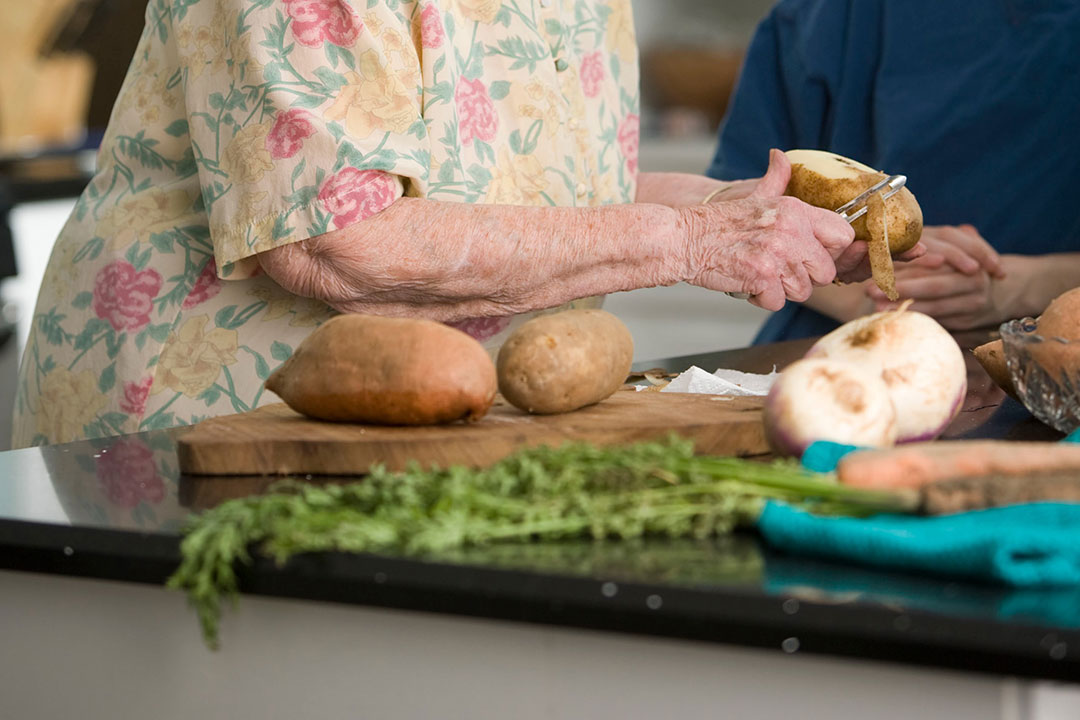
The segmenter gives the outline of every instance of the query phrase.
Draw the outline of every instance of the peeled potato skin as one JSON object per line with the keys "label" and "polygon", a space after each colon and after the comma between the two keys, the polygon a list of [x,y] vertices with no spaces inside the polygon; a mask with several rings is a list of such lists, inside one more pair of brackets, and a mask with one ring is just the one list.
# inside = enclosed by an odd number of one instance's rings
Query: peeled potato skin
{"label": "peeled potato skin", "polygon": [[[837,209],[888,176],[842,156],[814,151],[797,150],[787,152],[792,164],[792,174],[786,193],[816,207],[832,210]],[[913,194],[905,187],[886,201],[886,210],[890,251],[893,255],[902,253],[912,248],[922,235],[923,217],[921,209]],[[807,167],[799,158],[805,159],[808,153],[835,157],[838,172],[843,172],[847,176],[835,177],[828,176]],[[870,237],[865,215],[852,223],[856,240],[869,241]]]}
{"label": "peeled potato skin", "polygon": [[622,385],[628,374],[633,360],[633,342],[630,332],[618,318],[604,310],[580,309],[537,317],[527,322],[512,333],[500,350],[497,361],[499,391],[514,406],[531,413],[546,414],[569,412],[598,402],[608,397]]}
{"label": "peeled potato skin", "polygon": [[486,414],[498,389],[494,365],[484,348],[467,334],[434,321],[357,315],[343,315],[330,319],[306,338],[282,366],[267,379],[265,387],[280,396],[291,408],[304,415],[323,420],[389,425],[433,425],[461,420],[476,421]]}

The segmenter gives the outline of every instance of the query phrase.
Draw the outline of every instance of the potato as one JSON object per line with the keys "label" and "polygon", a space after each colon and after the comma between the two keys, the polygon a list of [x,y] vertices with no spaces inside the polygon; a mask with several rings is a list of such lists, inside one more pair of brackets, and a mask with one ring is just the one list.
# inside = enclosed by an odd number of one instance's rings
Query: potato
{"label": "potato", "polygon": [[431,425],[463,420],[474,422],[485,415],[495,398],[497,383],[494,365],[486,350],[469,335],[440,323],[426,320],[391,318],[350,314],[334,317],[315,330],[299,346],[291,357],[266,380],[266,388],[280,396],[290,407],[300,413],[317,419],[391,425]]}
{"label": "potato", "polygon": [[633,360],[633,340],[626,326],[615,316],[602,310],[578,309],[533,318],[513,332],[499,351],[497,365],[499,390],[509,403],[530,413],[547,414],[567,412],[596,403],[608,397],[622,385],[628,374]]}
{"label": "potato", "polygon": [[[786,193],[816,207],[834,210],[847,203],[879,181],[885,179],[887,175],[848,158],[828,152],[815,150],[791,150],[786,153],[792,165],[792,174]],[[923,225],[922,211],[913,194],[905,187],[886,201],[887,225],[890,252],[895,255],[905,252],[914,246],[921,236]],[[857,240],[870,241],[870,236],[866,214],[852,224]]]}

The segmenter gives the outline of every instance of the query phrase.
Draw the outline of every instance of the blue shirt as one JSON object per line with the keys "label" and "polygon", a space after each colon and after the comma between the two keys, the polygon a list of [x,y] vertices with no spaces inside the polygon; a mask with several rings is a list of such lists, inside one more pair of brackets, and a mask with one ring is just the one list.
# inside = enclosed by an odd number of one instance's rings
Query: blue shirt
{"label": "blue shirt", "polygon": [[[908,186],[920,202],[926,225],[973,224],[1000,253],[1037,254],[1080,250],[1080,0],[781,0],[759,27],[749,48],[745,66],[719,137],[719,147],[708,174],[721,180],[760,176],[766,170],[769,147],[831,150],[887,172],[908,175]],[[820,335],[836,327],[836,322],[791,301],[765,323],[755,343]]]}

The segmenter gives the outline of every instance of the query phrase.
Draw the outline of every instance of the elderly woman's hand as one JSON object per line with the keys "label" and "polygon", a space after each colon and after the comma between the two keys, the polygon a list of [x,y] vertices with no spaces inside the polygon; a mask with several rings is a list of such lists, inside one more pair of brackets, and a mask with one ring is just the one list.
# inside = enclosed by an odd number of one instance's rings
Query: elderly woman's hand
{"label": "elderly woman's hand", "polygon": [[783,194],[790,178],[791,166],[786,156],[778,150],[772,150],[768,172],[745,198],[682,209],[688,230],[688,278],[691,283],[716,290],[749,293],[751,303],[770,310],[779,310],[787,299],[801,302],[809,298],[814,286],[828,285],[837,275],[837,259],[844,257],[850,268],[860,265],[866,249],[851,246],[855,235],[850,225],[834,212],[816,208]]}

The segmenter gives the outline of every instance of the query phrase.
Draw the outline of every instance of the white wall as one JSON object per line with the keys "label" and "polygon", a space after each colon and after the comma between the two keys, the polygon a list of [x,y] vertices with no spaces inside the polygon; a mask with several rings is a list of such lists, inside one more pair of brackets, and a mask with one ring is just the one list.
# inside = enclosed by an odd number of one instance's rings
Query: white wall
{"label": "white wall", "polygon": [[245,596],[223,619],[221,651],[214,653],[202,646],[194,616],[179,594],[160,587],[0,571],[0,596],[6,600],[0,630],[10,651],[0,655],[0,718],[289,718],[444,718],[541,720],[703,718],[749,718],[765,720],[937,720],[1076,720],[1077,696],[1061,695],[1054,711],[1033,713],[1029,699],[1034,684],[945,670],[748,648],[412,612]]}

